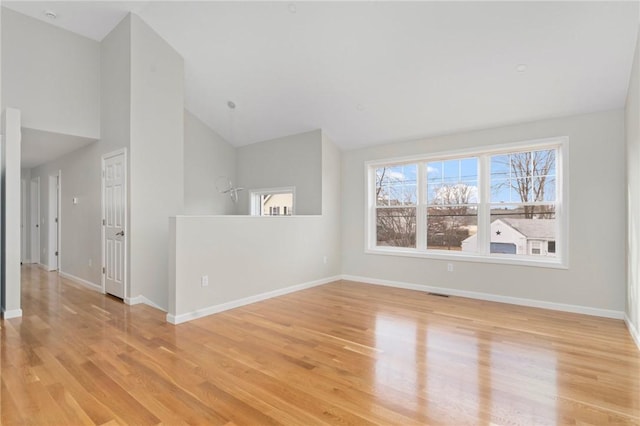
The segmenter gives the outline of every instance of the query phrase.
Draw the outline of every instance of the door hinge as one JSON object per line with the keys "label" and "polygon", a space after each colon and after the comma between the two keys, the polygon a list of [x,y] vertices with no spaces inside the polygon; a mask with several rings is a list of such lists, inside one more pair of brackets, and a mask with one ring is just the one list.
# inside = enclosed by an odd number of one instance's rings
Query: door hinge
{"label": "door hinge", "polygon": [[57,250],[55,253],[55,256],[59,256],[57,255],[59,254]]}
{"label": "door hinge", "polygon": [[102,219],[102,225],[105,226],[106,224],[106,220],[104,219]]}
{"label": "door hinge", "polygon": [[105,274],[106,272],[106,268],[104,267],[102,267],[102,273]]}
{"label": "door hinge", "polygon": [[58,219],[56,216],[55,221],[55,223],[58,223]]}

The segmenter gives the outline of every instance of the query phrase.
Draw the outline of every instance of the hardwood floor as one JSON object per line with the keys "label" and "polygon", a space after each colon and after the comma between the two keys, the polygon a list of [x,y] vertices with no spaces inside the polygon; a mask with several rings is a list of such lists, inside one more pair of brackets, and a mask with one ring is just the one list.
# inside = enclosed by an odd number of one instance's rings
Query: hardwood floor
{"label": "hardwood floor", "polygon": [[83,424],[200,424],[213,425],[420,424],[447,425],[640,424],[640,354],[621,321],[459,298],[444,298],[417,292],[341,281],[236,309],[177,326],[166,323],[164,313],[143,305],[129,306],[29,265],[23,269],[23,318],[1,321],[1,421],[3,425],[26,424],[78,425]]}

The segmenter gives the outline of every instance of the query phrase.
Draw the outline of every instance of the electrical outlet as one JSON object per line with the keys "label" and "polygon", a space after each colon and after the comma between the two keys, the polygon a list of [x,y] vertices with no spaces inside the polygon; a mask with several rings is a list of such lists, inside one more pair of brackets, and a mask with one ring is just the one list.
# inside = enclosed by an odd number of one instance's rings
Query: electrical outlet
{"label": "electrical outlet", "polygon": [[328,263],[328,258],[327,256],[323,256],[323,263],[326,264]]}
{"label": "electrical outlet", "polygon": [[208,286],[209,284],[209,282],[208,275],[203,275],[201,278],[201,286],[204,287]]}
{"label": "electrical outlet", "polygon": [[453,263],[448,263],[447,266],[447,270],[448,272],[452,272],[454,271],[454,267]]}

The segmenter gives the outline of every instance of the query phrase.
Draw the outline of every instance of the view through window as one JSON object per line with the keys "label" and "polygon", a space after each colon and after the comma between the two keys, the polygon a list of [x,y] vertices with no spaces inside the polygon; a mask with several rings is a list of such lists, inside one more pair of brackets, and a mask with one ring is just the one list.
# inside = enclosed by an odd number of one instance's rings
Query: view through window
{"label": "view through window", "polygon": [[292,188],[284,188],[282,189],[269,189],[252,191],[251,196],[251,214],[259,216],[290,216],[294,214],[294,196],[295,190]]}

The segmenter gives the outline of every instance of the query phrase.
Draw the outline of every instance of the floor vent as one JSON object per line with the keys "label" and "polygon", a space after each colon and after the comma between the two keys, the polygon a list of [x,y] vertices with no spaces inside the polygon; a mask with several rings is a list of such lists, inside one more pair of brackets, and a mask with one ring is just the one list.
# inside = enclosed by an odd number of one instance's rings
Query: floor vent
{"label": "floor vent", "polygon": [[428,295],[447,298],[449,297],[449,295],[438,293],[436,293],[428,292]]}

